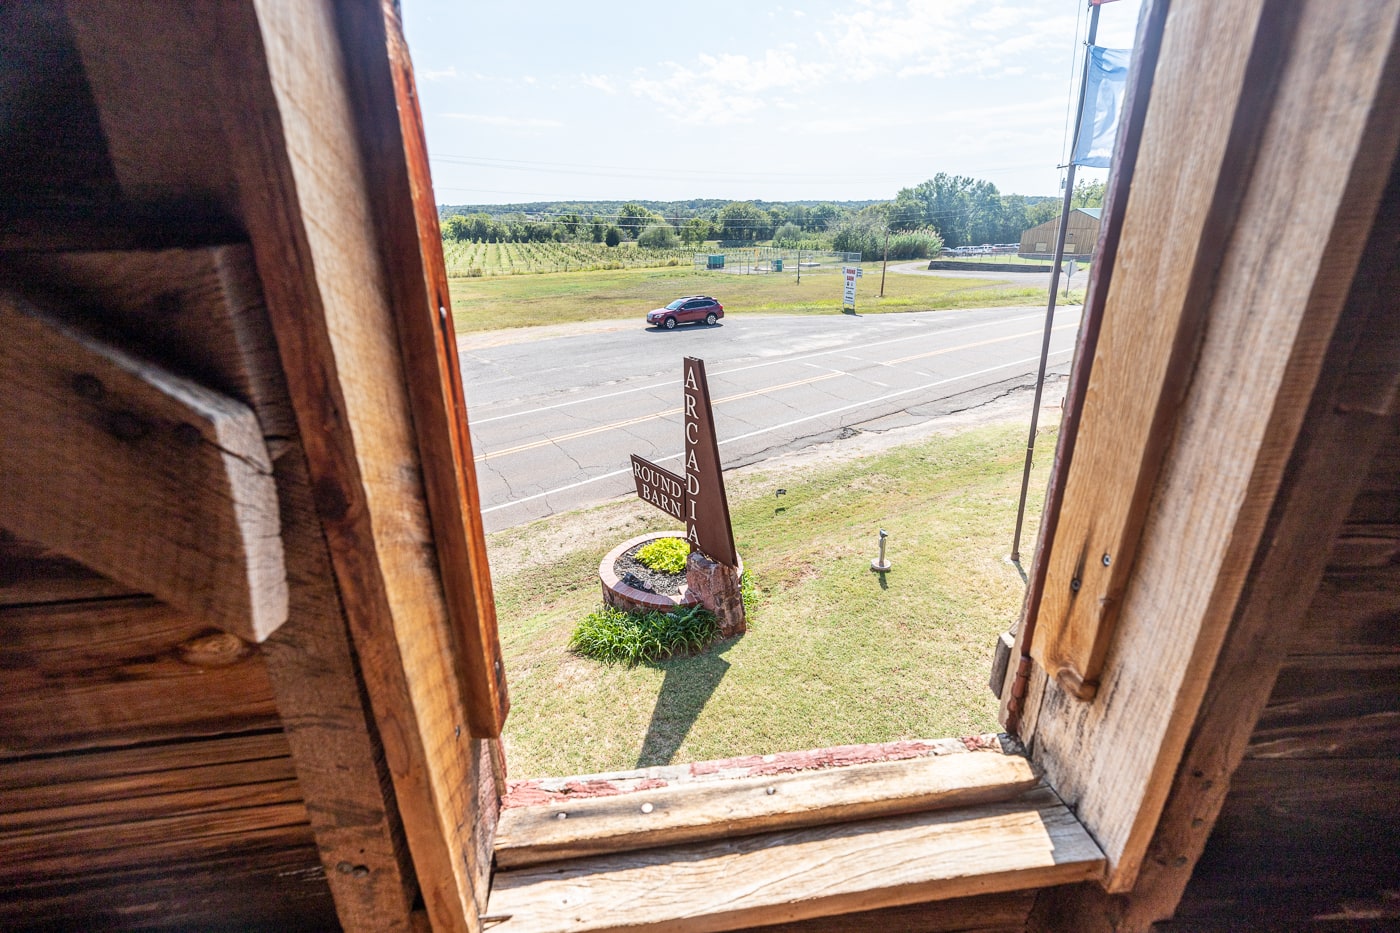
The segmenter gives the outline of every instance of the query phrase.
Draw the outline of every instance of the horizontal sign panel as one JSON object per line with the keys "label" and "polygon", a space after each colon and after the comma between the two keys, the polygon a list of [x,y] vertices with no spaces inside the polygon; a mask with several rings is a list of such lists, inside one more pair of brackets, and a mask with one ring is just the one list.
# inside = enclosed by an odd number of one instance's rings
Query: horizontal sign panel
{"label": "horizontal sign panel", "polygon": [[686,483],[684,478],[633,454],[631,460],[637,496],[680,521],[685,521]]}

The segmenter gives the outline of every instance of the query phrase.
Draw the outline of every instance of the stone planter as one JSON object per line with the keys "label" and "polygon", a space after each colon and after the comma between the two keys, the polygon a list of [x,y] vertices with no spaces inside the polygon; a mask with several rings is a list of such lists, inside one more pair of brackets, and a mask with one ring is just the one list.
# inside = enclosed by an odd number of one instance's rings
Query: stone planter
{"label": "stone planter", "polygon": [[681,536],[671,532],[656,532],[642,535],[622,543],[607,554],[600,564],[599,573],[604,601],[607,605],[626,611],[658,610],[669,612],[681,606],[705,605],[719,617],[722,638],[744,633],[744,618],[737,582],[743,568],[741,557],[737,574],[693,553],[687,564],[687,582],[676,596],[655,593],[639,589],[622,582],[613,568],[619,557],[632,548],[660,538]]}
{"label": "stone planter", "polygon": [[608,605],[626,611],[658,610],[669,612],[683,605],[688,606],[697,605],[700,601],[690,595],[688,586],[682,586],[680,593],[676,596],[654,593],[638,589],[622,582],[614,570],[614,564],[621,555],[633,547],[661,538],[679,536],[672,532],[657,532],[642,535],[624,542],[608,553],[600,563],[599,572],[604,602]]}

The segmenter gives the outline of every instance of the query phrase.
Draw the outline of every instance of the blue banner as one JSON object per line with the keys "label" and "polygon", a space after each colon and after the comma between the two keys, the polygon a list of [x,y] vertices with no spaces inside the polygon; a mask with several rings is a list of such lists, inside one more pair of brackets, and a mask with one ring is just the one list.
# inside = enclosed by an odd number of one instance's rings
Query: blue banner
{"label": "blue banner", "polygon": [[1110,166],[1132,53],[1132,49],[1113,49],[1091,46],[1084,101],[1084,111],[1071,159],[1074,164],[1089,167],[1106,168]]}

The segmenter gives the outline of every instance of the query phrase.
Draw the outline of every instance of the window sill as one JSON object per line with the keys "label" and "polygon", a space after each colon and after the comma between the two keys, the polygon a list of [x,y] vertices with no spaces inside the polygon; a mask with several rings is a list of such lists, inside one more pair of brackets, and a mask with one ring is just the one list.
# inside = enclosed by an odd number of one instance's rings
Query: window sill
{"label": "window sill", "polygon": [[992,753],[972,753],[644,790],[620,795],[505,810],[498,832],[497,865],[487,915],[494,931],[727,930],[884,907],[1063,884],[1101,877],[1103,853],[1055,793],[1036,778],[1025,759]]}

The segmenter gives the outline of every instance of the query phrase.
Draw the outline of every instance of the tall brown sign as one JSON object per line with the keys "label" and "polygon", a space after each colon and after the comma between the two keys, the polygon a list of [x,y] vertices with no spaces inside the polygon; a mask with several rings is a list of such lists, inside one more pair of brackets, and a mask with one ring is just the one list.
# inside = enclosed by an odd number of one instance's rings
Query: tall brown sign
{"label": "tall brown sign", "polygon": [[738,559],[734,544],[703,360],[686,357],[683,364],[684,422],[684,475],[675,474],[632,454],[634,480],[638,497],[686,524],[686,535],[692,549],[725,566],[737,567]]}

